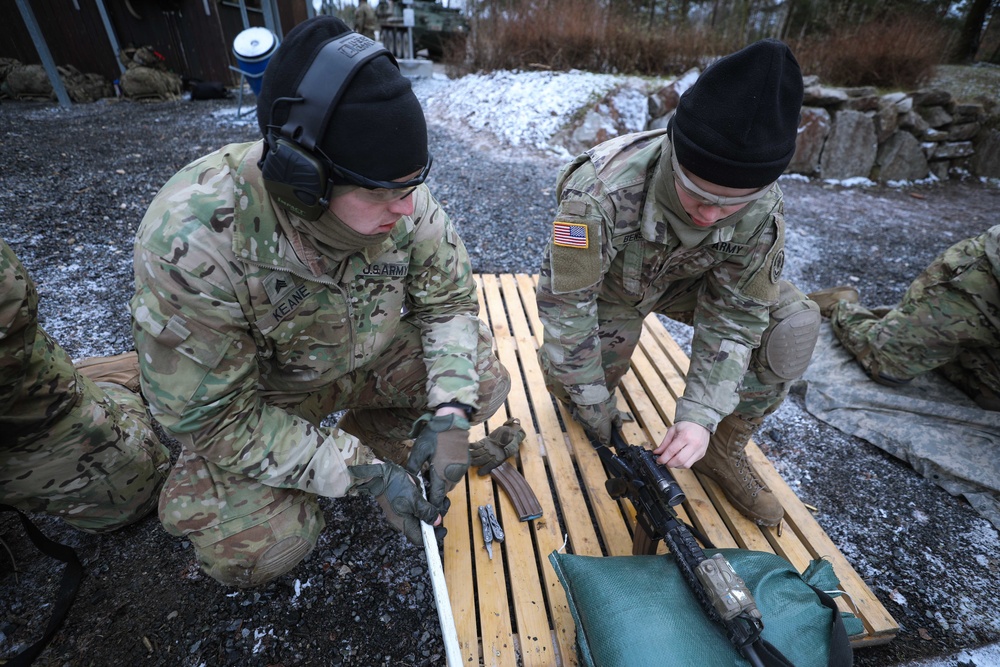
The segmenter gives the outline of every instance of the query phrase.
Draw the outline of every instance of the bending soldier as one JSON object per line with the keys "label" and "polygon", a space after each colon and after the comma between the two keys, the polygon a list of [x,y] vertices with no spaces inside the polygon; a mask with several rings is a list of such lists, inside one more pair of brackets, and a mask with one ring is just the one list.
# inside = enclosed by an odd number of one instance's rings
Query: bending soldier
{"label": "bending soldier", "polygon": [[660,462],[671,467],[691,467],[716,481],[733,504],[748,517],[763,525],[778,525],[784,511],[743,453],[753,430],[782,403],[790,383],[805,371],[816,341],[820,317],[816,306],[781,276],[784,259],[783,197],[776,181],[793,156],[803,90],[800,68],[786,44],[766,39],[717,61],[683,94],[666,130],[625,135],[596,146],[565,167],[556,183],[559,206],[552,238],[541,267],[537,299],[545,334],[540,359],[550,390],[570,407],[575,418],[596,438],[607,444],[611,428],[619,419],[613,395],[629,364],[647,314],[658,313],[693,326],[690,367],[672,426],[656,450]]}
{"label": "bending soldier", "polygon": [[[422,544],[419,521],[436,522],[448,507],[447,494],[469,467],[468,425],[485,420],[503,403],[511,380],[492,352],[492,336],[478,318],[477,290],[464,243],[424,183],[431,166],[424,114],[410,86],[387,51],[331,16],[318,16],[291,30],[268,64],[256,110],[263,140],[225,147],[190,164],[172,178],[152,202],[138,233],[135,252],[134,334],[141,361],[143,387],[155,417],[182,443],[183,451],[160,497],[160,520],[170,533],[190,539],[207,574],[228,585],[259,585],[291,569],[312,550],[325,523],[317,498],[362,493],[375,496],[390,522],[415,543]],[[429,494],[425,502],[412,474],[429,464]],[[347,409],[336,428],[321,424],[330,414]]]}
{"label": "bending soldier", "polygon": [[138,377],[135,353],[83,360],[76,368],[62,347],[38,325],[38,295],[33,281],[10,247],[0,238],[0,502],[24,511],[43,513],[59,517],[80,530],[92,533],[108,532],[138,521],[154,509],[159,491],[170,467],[169,453],[156,436],[141,398],[136,394]]}
{"label": "bending soldier", "polygon": [[836,287],[810,294],[830,319],[834,333],[872,380],[890,386],[899,386],[926,372],[937,369],[984,409],[1000,411],[1000,226],[994,226],[981,235],[961,241],[944,251],[912,283],[896,308],[875,312],[860,305],[858,291],[851,287]]}

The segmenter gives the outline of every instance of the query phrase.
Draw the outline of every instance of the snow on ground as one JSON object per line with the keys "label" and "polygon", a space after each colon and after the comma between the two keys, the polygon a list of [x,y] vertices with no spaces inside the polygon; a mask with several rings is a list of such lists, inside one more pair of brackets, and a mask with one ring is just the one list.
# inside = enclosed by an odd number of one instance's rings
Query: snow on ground
{"label": "snow on ground", "polygon": [[578,113],[609,96],[621,115],[620,122],[630,131],[643,131],[648,118],[647,95],[652,86],[664,86],[666,81],[576,71],[562,72],[528,72],[498,71],[486,74],[472,74],[451,81],[438,73],[431,79],[416,79],[415,89],[427,112],[444,121],[458,121],[475,131],[488,131],[502,142],[517,147],[529,147],[564,158],[573,157],[565,148],[554,141],[555,137]]}

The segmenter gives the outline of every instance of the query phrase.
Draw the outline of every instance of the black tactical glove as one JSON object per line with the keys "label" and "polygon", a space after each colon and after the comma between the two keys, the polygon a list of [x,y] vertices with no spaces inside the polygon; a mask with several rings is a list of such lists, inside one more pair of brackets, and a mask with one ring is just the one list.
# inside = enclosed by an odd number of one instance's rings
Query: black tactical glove
{"label": "black tactical glove", "polygon": [[415,440],[405,468],[414,475],[419,474],[425,463],[429,464],[430,483],[428,493],[428,501],[437,508],[442,516],[447,512],[450,506],[450,501],[446,496],[466,474],[469,466],[469,421],[464,417],[453,414],[438,416],[425,414],[416,421],[410,434]]}
{"label": "black tactical glove", "polygon": [[[420,522],[432,523],[438,517],[439,511],[424,498],[417,481],[399,465],[389,462],[384,463],[349,466],[348,470],[355,479],[354,488],[360,493],[374,496],[392,526],[403,533],[412,543],[423,547],[423,539]],[[445,527],[439,526],[435,528],[436,540],[441,543],[446,532]]]}
{"label": "black tactical glove", "polygon": [[612,402],[612,398],[604,402],[590,405],[573,405],[572,412],[574,420],[581,424],[593,443],[609,447],[612,428],[621,429],[622,423],[621,417],[619,412]]}
{"label": "black tactical glove", "polygon": [[515,418],[511,418],[502,426],[490,432],[489,436],[476,442],[471,445],[471,465],[478,466],[478,475],[483,476],[487,475],[504,461],[517,453],[519,446],[526,436],[525,431],[521,428],[519,420]]}

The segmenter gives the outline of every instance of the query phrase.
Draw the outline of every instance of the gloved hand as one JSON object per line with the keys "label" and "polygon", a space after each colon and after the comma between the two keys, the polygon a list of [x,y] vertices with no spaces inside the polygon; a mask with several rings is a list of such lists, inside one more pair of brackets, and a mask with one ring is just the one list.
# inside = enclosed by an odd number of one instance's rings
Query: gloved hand
{"label": "gloved hand", "polygon": [[415,438],[406,466],[407,470],[415,475],[419,474],[425,463],[429,464],[430,481],[427,500],[436,507],[442,516],[447,512],[450,506],[450,501],[446,496],[466,474],[469,466],[469,421],[464,417],[454,414],[435,416],[426,413],[415,422],[410,437]]}
{"label": "gloved hand", "polygon": [[479,466],[478,475],[483,476],[487,475],[504,461],[517,453],[519,446],[526,436],[525,431],[521,428],[519,420],[515,418],[511,418],[502,426],[490,432],[489,436],[472,444],[470,449],[471,459],[471,465]]}
{"label": "gloved hand", "polygon": [[[349,466],[348,469],[355,481],[354,487],[358,492],[375,497],[390,524],[405,535],[411,542],[419,546],[423,546],[423,539],[420,522],[434,523],[439,514],[438,509],[425,499],[417,482],[407,471],[395,463],[384,462],[375,464]],[[436,540],[441,543],[446,532],[444,526],[436,526],[435,530]]]}
{"label": "gloved hand", "polygon": [[601,403],[586,405],[573,405],[572,412],[574,420],[581,424],[591,440],[602,446],[609,446],[612,428],[620,429],[622,424],[620,413],[612,402],[613,398]]}

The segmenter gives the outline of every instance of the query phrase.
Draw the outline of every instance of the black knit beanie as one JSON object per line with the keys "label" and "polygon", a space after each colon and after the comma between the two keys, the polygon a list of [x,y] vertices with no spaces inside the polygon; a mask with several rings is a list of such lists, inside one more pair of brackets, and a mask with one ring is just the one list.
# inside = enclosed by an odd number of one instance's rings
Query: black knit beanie
{"label": "black knit beanie", "polygon": [[[388,56],[379,56],[366,63],[357,71],[337,104],[318,146],[333,163],[373,180],[397,180],[423,168],[428,162],[427,132],[424,114],[408,80]],[[295,97],[298,86],[313,60],[328,41],[350,30],[344,22],[332,16],[321,15],[301,23],[288,33],[267,64],[257,101],[257,117],[261,132],[266,138],[269,125],[280,127],[287,121],[289,104],[281,102],[272,109],[273,100],[283,97]]]}
{"label": "black knit beanie", "polygon": [[799,65],[788,46],[776,39],[764,39],[712,63],[681,97],[676,111],[669,124],[678,162],[693,174],[713,184],[735,188],[758,188],[775,181],[783,172],[793,157],[803,95],[803,83]]}

